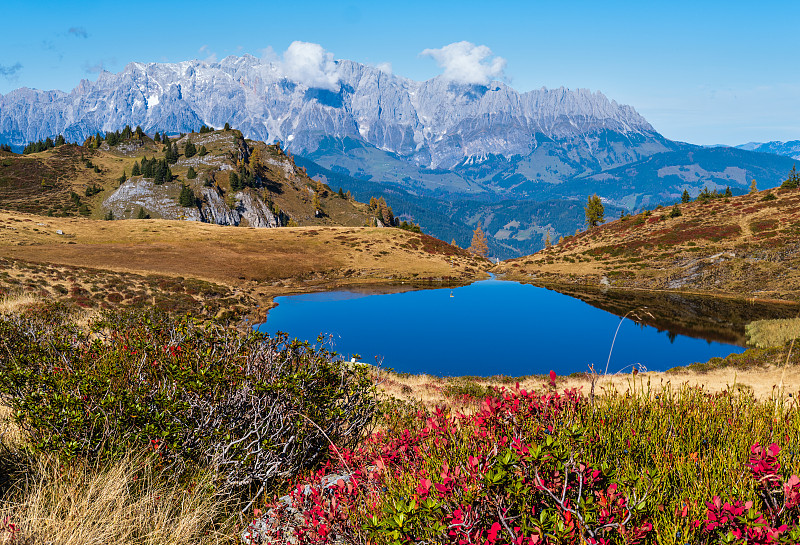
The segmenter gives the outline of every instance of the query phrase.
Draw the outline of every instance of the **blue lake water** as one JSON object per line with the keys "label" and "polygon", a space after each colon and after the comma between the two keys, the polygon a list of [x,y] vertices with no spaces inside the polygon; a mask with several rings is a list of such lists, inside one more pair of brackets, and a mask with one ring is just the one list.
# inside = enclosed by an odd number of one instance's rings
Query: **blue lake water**
{"label": "blue lake water", "polygon": [[452,289],[434,289],[370,295],[348,291],[328,292],[275,298],[278,306],[269,312],[266,323],[257,326],[260,330],[272,333],[283,331],[293,337],[314,341],[319,334],[332,335],[332,349],[348,359],[355,353],[366,363],[379,363],[396,371],[444,376],[473,375],[477,376],[546,374],[552,369],[561,375],[586,371],[591,362],[600,372],[605,369],[615,331],[619,328],[608,368],[609,372],[630,371],[633,364],[651,370],[662,370],[744,351],[739,346],[663,331],[625,319],[620,326],[620,317],[568,296],[540,287],[491,279]]}

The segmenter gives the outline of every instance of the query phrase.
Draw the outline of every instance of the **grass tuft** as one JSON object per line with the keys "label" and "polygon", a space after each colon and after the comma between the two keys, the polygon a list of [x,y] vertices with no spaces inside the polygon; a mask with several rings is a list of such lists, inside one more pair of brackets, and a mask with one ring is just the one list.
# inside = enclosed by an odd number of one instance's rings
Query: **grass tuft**
{"label": "grass tuft", "polygon": [[746,332],[748,339],[748,344],[760,348],[782,347],[788,342],[800,338],[800,318],[791,318],[787,319],[761,320],[752,322],[746,326]]}

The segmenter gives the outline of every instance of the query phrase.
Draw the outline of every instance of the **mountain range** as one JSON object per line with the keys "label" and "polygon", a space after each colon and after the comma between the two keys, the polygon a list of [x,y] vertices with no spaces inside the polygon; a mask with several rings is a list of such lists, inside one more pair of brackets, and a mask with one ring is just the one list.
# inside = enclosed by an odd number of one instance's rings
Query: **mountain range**
{"label": "mountain range", "polygon": [[293,154],[302,156],[309,173],[343,185],[359,198],[384,195],[399,217],[418,221],[435,236],[468,245],[471,230],[480,223],[489,236],[490,250],[500,258],[539,250],[547,236],[569,234],[583,222],[582,203],[591,192],[601,195],[610,213],[675,201],[685,189],[695,196],[704,188],[726,188],[742,194],[755,177],[762,188],[778,185],[794,163],[771,148],[707,148],[665,139],[633,108],[586,89],[541,89],[520,93],[501,81],[482,85],[459,84],[440,76],[422,83],[346,59],[330,63],[322,79],[287,74],[280,64],[247,55],[227,57],[219,62],[129,63],[121,73],[102,72],[95,82],[84,80],[72,92],[18,89],[0,97],[0,142],[17,146],[58,134],[77,142],[96,132],[117,130],[125,125],[140,126],[146,131],[190,132],[205,124],[218,127],[228,123],[249,138],[280,143]]}
{"label": "mountain range", "polygon": [[746,144],[735,146],[739,149],[786,156],[800,160],[800,140],[795,140],[786,142],[774,141],[763,143],[751,142]]}

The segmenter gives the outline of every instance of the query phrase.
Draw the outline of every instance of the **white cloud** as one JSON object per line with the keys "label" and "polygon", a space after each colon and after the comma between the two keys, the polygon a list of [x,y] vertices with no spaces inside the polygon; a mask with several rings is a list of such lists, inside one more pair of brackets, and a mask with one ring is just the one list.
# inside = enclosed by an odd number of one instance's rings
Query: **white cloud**
{"label": "white cloud", "polygon": [[443,78],[457,83],[486,85],[493,79],[504,77],[504,71],[507,61],[501,57],[492,55],[491,49],[484,45],[477,46],[467,41],[462,41],[447,45],[439,49],[426,49],[420,53],[424,56],[429,56],[435,60],[440,67],[444,68]]}
{"label": "white cloud", "polygon": [[203,62],[207,63],[212,64],[217,62],[218,58],[216,53],[210,50],[208,45],[203,45],[198,51],[199,54],[205,56]]}
{"label": "white cloud", "polygon": [[376,68],[382,72],[388,75],[392,75],[392,63],[388,62],[377,63]]}
{"label": "white cloud", "polygon": [[328,52],[318,44],[299,41],[293,41],[283,55],[283,59],[280,64],[281,72],[285,77],[308,87],[319,88],[335,91],[339,91],[339,79],[332,53]]}

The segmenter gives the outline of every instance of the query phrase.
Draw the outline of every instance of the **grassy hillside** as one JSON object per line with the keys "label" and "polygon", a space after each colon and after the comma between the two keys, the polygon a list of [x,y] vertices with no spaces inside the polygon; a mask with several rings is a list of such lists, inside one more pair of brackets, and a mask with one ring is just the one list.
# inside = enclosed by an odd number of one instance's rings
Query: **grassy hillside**
{"label": "grassy hillside", "polygon": [[507,278],[538,283],[574,284],[601,287],[620,287],[697,292],[764,299],[779,299],[795,301],[800,293],[800,244],[797,237],[800,232],[800,190],[779,189],[731,198],[718,198],[678,205],[674,213],[672,207],[665,207],[616,220],[569,237],[556,244],[533,255],[504,262],[494,269]]}
{"label": "grassy hillside", "polygon": [[[193,192],[198,207],[208,200],[207,190],[213,190],[229,209],[236,209],[235,193],[242,191],[262,201],[286,223],[301,225],[337,225],[364,226],[370,223],[372,215],[364,204],[341,197],[327,187],[313,180],[279,146],[244,140],[238,130],[217,130],[212,132],[186,134],[171,140],[177,145],[178,157],[170,166],[172,179],[154,188],[157,198],[172,201],[175,212],[165,215],[163,207],[144,205],[145,212],[154,218],[177,219],[182,215],[178,202],[182,184],[186,184]],[[113,208],[116,219],[135,218],[143,201],[131,201],[128,206],[111,206],[108,198],[124,183],[131,185],[142,181],[143,176],[133,176],[134,163],[140,165],[143,157],[160,160],[166,157],[164,145],[147,136],[135,134],[110,146],[108,140],[98,143],[90,139],[82,146],[67,144],[41,152],[20,155],[4,152],[0,155],[0,208],[57,217],[81,215],[101,220]],[[231,172],[240,178],[251,177],[250,187],[236,189],[231,186]],[[207,153],[187,156],[186,147],[189,142],[197,149],[205,147]],[[188,176],[190,167],[196,172],[196,179]],[[319,213],[314,205],[315,196],[320,206]]]}
{"label": "grassy hillside", "polygon": [[[488,262],[432,237],[399,229],[352,227],[307,227],[267,229],[244,228],[183,221],[151,220],[100,221],[82,218],[51,218],[11,212],[0,212],[0,257],[3,261],[0,289],[7,291],[33,291],[55,296],[71,297],[73,287],[85,289],[93,283],[100,300],[108,300],[101,282],[90,280],[100,274],[145,277],[155,275],[168,279],[191,278],[221,286],[235,299],[231,304],[247,305],[239,296],[265,303],[275,294],[306,290],[343,283],[410,282],[462,282],[481,277]],[[158,293],[143,288],[134,291],[147,302],[156,302]],[[178,286],[180,293],[192,295]]]}

